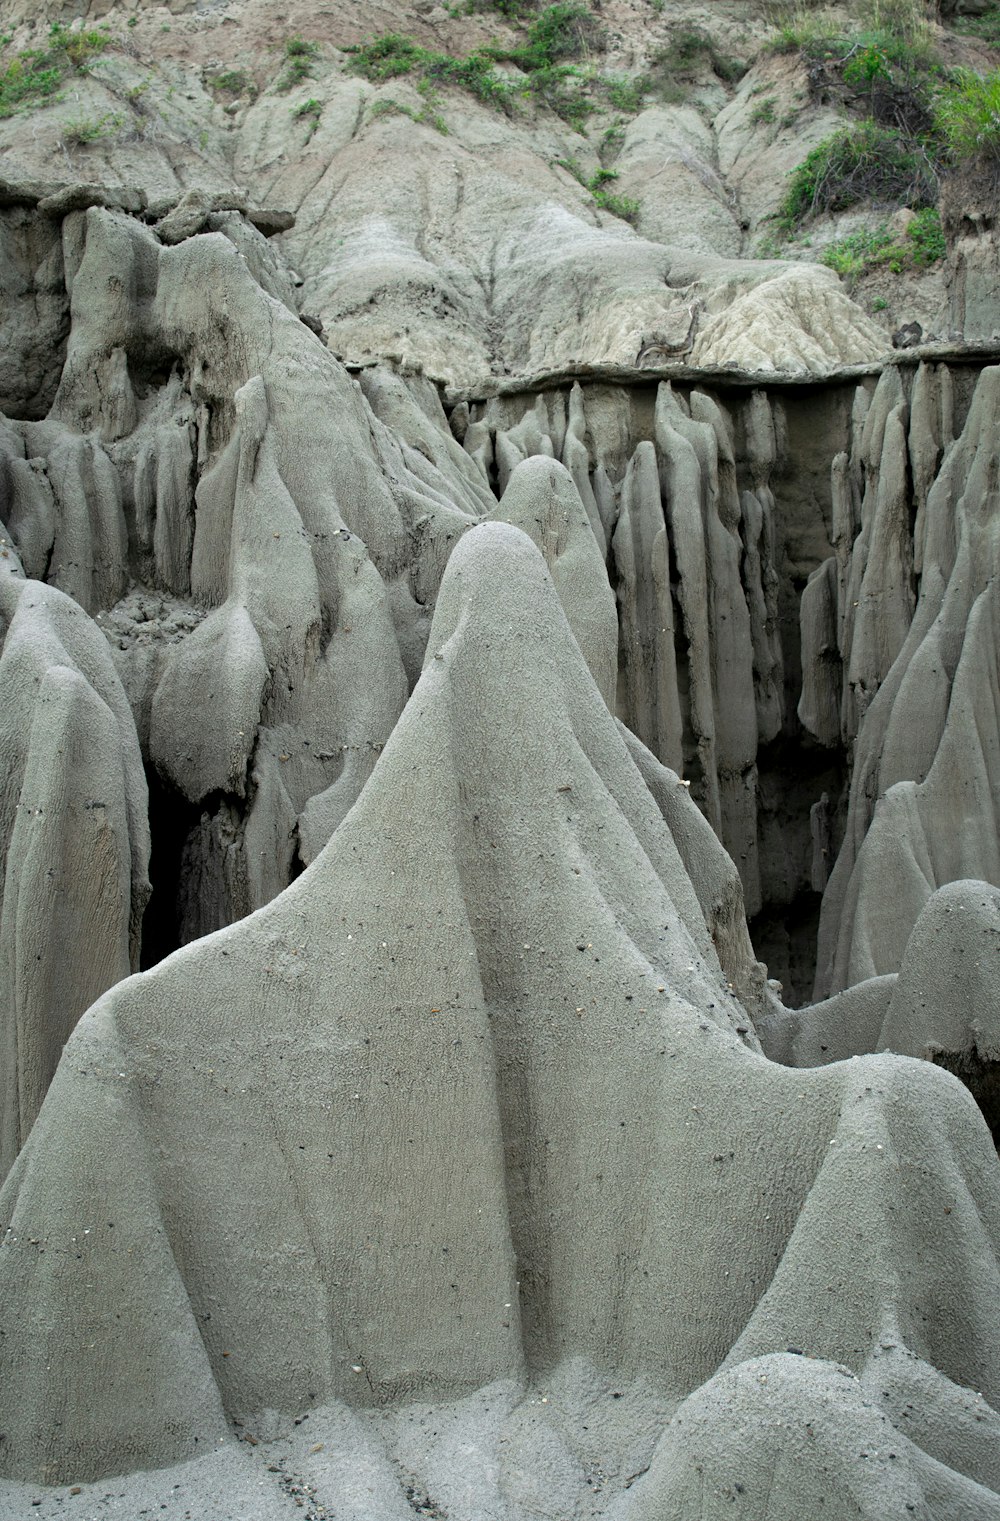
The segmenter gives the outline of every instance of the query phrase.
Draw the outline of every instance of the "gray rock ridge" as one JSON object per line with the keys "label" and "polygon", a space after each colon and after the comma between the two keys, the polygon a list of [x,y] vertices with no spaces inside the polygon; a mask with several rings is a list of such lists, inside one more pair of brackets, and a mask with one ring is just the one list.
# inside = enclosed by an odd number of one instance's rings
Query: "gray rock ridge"
{"label": "gray rock ridge", "polygon": [[[495,397],[516,396],[581,384],[600,383],[641,386],[660,379],[709,385],[722,391],[805,389],[824,389],[851,381],[880,376],[886,368],[898,368],[903,374],[925,362],[977,367],[1000,356],[1000,345],[990,339],[964,341],[927,343],[903,353],[892,353],[864,362],[829,366],[819,373],[804,373],[798,370],[758,369],[745,363],[713,364],[669,360],[659,364],[581,363],[560,369],[518,375],[484,377],[481,381],[458,386],[444,385],[444,396],[449,406],[487,402]],[[374,359],[365,365],[344,360],[346,369],[360,372],[378,365]]]}
{"label": "gray rock ridge", "polygon": [[[575,1387],[627,1389],[644,1438],[595,1514],[682,1515],[707,1441],[715,1482],[746,1473],[751,1498],[765,1493],[743,1398],[736,1424],[703,1414],[741,1387],[777,1421],[802,1404],[828,1413],[820,1446],[787,1499],[829,1493],[829,1462],[848,1491],[857,1437],[898,1440],[898,1467],[879,1467],[886,1496],[989,1515],[999,1506],[987,1447],[966,1437],[976,1418],[995,1429],[999,1206],[997,1162],[976,1106],[958,1083],[929,1065],[886,1055],[802,1072],[768,1063],[736,1033],[748,1016],[728,988],[678,848],[581,656],[540,553],[516,528],[492,523],[464,537],[443,578],[424,673],[358,802],[311,868],[268,907],[110,990],[75,1028],[35,1128],[0,1195],[2,1306],[8,1376],[0,1390],[6,1474],[57,1483],[178,1460],[265,1421],[341,1401],[364,1412],[514,1381],[501,1421],[551,1386],[556,1405]],[[533,1514],[524,1491],[505,1472],[453,1514],[485,1517],[501,1495],[513,1517]],[[578,1420],[565,1419],[563,1444],[594,1454]],[[972,1260],[960,1318],[943,1301]],[[410,1463],[434,1465],[427,1438],[413,1433]],[[363,1455],[365,1443],[340,1423],[340,1447]],[[767,1147],[759,1145],[759,1113],[773,1116]],[[551,1464],[536,1441],[529,1469]],[[919,1386],[920,1420],[903,1418]]]}
{"label": "gray rock ridge", "polygon": [[0,755],[2,762],[0,813],[0,1169],[5,1175],[33,1124],[67,1038],[82,1013],[107,988],[138,968],[141,926],[148,895],[149,835],[146,780],[132,715],[104,638],[74,601],[57,590],[13,574],[0,559]]}
{"label": "gray rock ridge", "polygon": [[[517,418],[517,400],[453,409],[450,428],[436,387],[424,375],[369,368],[354,382],[293,315],[296,289],[286,264],[237,211],[212,212],[179,242],[164,244],[138,218],[104,204],[65,212],[58,247],[70,333],[45,420],[13,421],[9,454],[25,481],[7,516],[28,568],[77,598],[108,630],[148,765],[184,814],[176,936],[182,942],[260,906],[315,854],[354,800],[419,671],[438,582],[450,549],[470,524],[491,515],[517,461],[548,452],[565,464],[589,521],[599,559],[588,549],[595,598],[621,605],[621,715],[673,766],[699,756],[695,788],[742,868],[751,913],[768,889],[757,884],[754,757],[780,725],[782,705],[774,510],[767,479],[777,457],[775,427],[761,392],[742,396],[734,413],[708,395],[702,399],[665,389],[660,446],[645,411],[650,377],[632,401],[618,391],[619,421],[608,414],[607,388],[575,387]],[[696,469],[710,523],[707,543],[695,517],[668,525],[664,514],[686,470]],[[678,433],[669,417],[680,418],[701,451],[696,467],[678,441],[678,464],[661,441]],[[685,616],[668,581],[679,532],[687,547],[680,587]],[[648,534],[666,553],[656,591],[643,546]],[[682,702],[687,661],[695,667],[695,734]],[[648,640],[660,641],[653,688],[646,692],[642,667]],[[625,479],[638,446],[658,448],[657,462]],[[743,697],[752,648],[755,720]],[[195,211],[233,198],[198,196]],[[714,600],[705,620],[702,591],[711,583]],[[285,519],[267,525],[277,500]],[[578,595],[578,618],[591,615]]]}

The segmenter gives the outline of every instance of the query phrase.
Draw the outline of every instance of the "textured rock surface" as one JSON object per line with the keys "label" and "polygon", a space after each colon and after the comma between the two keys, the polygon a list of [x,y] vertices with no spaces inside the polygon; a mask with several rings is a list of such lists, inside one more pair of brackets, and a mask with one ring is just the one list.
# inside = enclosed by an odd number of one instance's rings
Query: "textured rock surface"
{"label": "textured rock surface", "polygon": [[[504,112],[444,84],[431,105],[410,76],[374,84],[351,74],[347,49],[375,31],[412,33],[423,45],[464,54],[512,28],[499,14],[448,17],[443,10],[416,13],[393,0],[374,13],[341,4],[321,11],[296,3],[279,17],[259,0],[245,0],[174,24],[166,37],[143,7],[124,36],[109,22],[111,45],[75,79],[73,100],[47,105],[31,123],[0,119],[0,147],[11,153],[18,180],[51,180],[54,162],[102,185],[121,185],[120,203],[160,211],[160,235],[168,242],[202,230],[211,213],[252,203],[289,208],[296,224],[282,236],[306,311],[322,321],[331,349],[353,364],[387,358],[414,365],[457,387],[475,390],[494,377],[537,374],[588,364],[632,364],[646,346],[683,337],[694,301],[706,307],[698,362],[804,374],[878,359],[889,347],[887,330],[861,312],[826,268],[754,260],[751,236],[780,200],[784,175],[802,154],[797,119],[808,103],[783,60],[756,63],[732,101],[706,62],[685,104],[656,104],[656,91],[629,121],[604,100],[588,137],[552,113],[525,106]],[[679,21],[620,1],[603,16],[607,79],[619,82],[669,48]],[[27,314],[36,296],[57,346],[66,317],[50,297],[51,271],[24,257],[24,208],[9,211],[13,291]],[[746,57],[768,30],[755,15],[749,36],[745,7],[726,4],[683,18]],[[615,196],[636,202],[635,229],[596,201],[584,184],[598,171],[616,175]],[[296,31],[318,43],[305,75],[290,89],[279,62],[283,44]],[[780,75],[784,127],[763,129],[749,120],[761,93],[775,88]],[[804,129],[809,143],[829,129],[831,114],[809,111]],[[73,143],[79,121],[97,125],[85,148]],[[219,81],[243,80],[232,99]],[[36,398],[42,374],[25,383]]]}
{"label": "textured rock surface", "polygon": [[[897,372],[886,372],[870,401],[859,406],[851,455],[833,463],[836,558],[824,569],[825,584],[838,583],[836,620],[833,595],[812,595],[803,638],[804,662],[824,681],[825,706],[816,708],[816,736],[829,736],[839,718],[845,737],[856,739],[845,837],[824,898],[816,992],[821,996],[873,975],[897,971],[914,922],[936,887],[965,876],[1000,885],[993,784],[998,753],[997,725],[996,548],[997,393],[1000,372],[990,367],[979,376],[962,428],[957,427],[953,377],[945,367],[919,368],[908,405]],[[844,681],[839,705],[827,674],[838,653]]]}
{"label": "textured rock surface", "polygon": [[4,630],[0,667],[0,977],[3,1000],[0,1067],[0,1170],[6,1173],[33,1124],[67,1038],[79,1018],[99,994],[138,966],[140,928],[149,890],[147,871],[149,848],[146,785],[137,737],[128,704],[104,639],[79,607],[62,593],[12,574],[8,549],[0,563],[0,629]]}
{"label": "textured rock surface", "polygon": [[[445,85],[430,98],[406,79],[363,83],[342,50],[377,24],[465,54],[505,21],[385,7],[184,9],[147,10],[38,111],[0,119],[0,312],[0,1175],[0,1517],[62,1514],[65,1482],[80,1514],[392,1518],[448,1514],[454,1521],[812,1515],[998,1517],[998,1168],[998,955],[997,374],[966,349],[881,358],[886,339],[827,269],[747,257],[781,194],[784,172],[833,124],[792,58],[760,52],[739,83],[702,48],[680,104],[652,84],[627,123],[599,104],[586,137],[535,103],[502,114]],[[629,81],[674,44],[674,16],[608,0],[596,66]],[[761,42],[746,6],[684,11],[747,60]],[[966,271],[967,323],[981,331],[992,244],[983,227]],[[613,161],[634,229],[585,189]],[[298,83],[277,76],[280,54],[306,59]],[[319,50],[284,53],[296,29]]]}
{"label": "textured rock surface", "polygon": [[[360,801],[308,873],[265,910],[112,990],[77,1026],[34,1132],[2,1191],[4,1340],[15,1376],[2,1393],[7,1473],[56,1481],[186,1457],[229,1433],[334,1400],[361,1407],[446,1395],[504,1380],[553,1388],[562,1431],[514,1441],[536,1455],[525,1480],[501,1471],[465,1513],[534,1514],[538,1484],[574,1499],[581,1457],[605,1453],[576,1416],[614,1378],[638,1407],[626,1473],[620,1425],[605,1485],[637,1515],[684,1514],[708,1455],[715,1506],[738,1469],[752,1497],[766,1493],[767,1466],[747,1462],[744,1417],[720,1433],[716,1399],[765,1383],[774,1412],[831,1409],[818,1456],[781,1498],[788,1515],[836,1463],[840,1511],[853,1491],[856,1438],[895,1440],[891,1411],[920,1383],[932,1438],[917,1426],[883,1481],[886,1495],[961,1506],[970,1494],[991,1508],[989,1464],[948,1413],[971,1386],[989,1398],[995,1386],[997,1163],[976,1105],[951,1077],[893,1056],[797,1073],[760,1057],[746,1011],[727,987],[683,859],[584,663],[539,553],[516,529],[479,528],[452,557],[435,614],[424,675]],[[972,1249],[980,1262],[956,1323],[940,1297]],[[677,1411],[665,1438],[651,1451],[650,1416]],[[777,1120],[762,1153],[751,1116],[764,1110]],[[435,1463],[426,1432],[410,1445],[418,1470]],[[817,1321],[816,1300],[830,1281],[842,1290]],[[523,1433],[523,1395],[500,1416]],[[30,1305],[45,1308],[46,1332],[28,1331]],[[44,1414],[57,1399],[64,1423],[57,1434]],[[877,1380],[875,1406],[856,1385]],[[896,1206],[883,1209],[890,1172]]]}

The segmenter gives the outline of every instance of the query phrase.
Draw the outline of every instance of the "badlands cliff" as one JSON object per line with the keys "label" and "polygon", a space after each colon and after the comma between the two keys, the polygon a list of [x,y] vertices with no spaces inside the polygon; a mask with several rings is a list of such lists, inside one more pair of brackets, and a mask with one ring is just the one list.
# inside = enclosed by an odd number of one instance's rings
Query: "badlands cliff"
{"label": "badlands cliff", "polygon": [[[835,258],[883,236],[885,205],[814,218],[815,243],[773,244],[787,174],[853,110],[809,57],[770,45],[776,17],[741,6],[605,5],[542,70],[523,49],[542,11],[243,4],[36,11],[11,0],[0,142],[0,1179],[0,1516],[495,1520],[1000,1516],[1000,1176],[996,1154],[1000,1044],[1000,399],[992,212],[941,171],[947,249],[870,263],[845,285]],[[405,32],[422,55],[463,59],[466,72],[365,74],[358,46]],[[985,66],[955,12],[925,22],[949,68]]]}

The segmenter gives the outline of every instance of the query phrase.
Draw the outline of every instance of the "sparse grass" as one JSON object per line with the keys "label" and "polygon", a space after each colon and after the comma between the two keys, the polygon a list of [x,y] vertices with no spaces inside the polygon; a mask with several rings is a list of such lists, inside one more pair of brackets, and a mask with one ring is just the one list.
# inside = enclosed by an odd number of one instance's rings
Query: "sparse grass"
{"label": "sparse grass", "polygon": [[888,269],[893,274],[926,269],[944,257],[946,246],[939,216],[935,208],[927,208],[916,214],[902,235],[892,232],[885,223],[874,229],[861,229],[830,245],[821,253],[820,262],[835,271],[851,285],[864,275],[880,268]]}
{"label": "sparse grass", "polygon": [[679,104],[685,99],[699,79],[708,72],[726,83],[735,83],[744,75],[746,66],[743,62],[720,52],[709,33],[697,26],[686,26],[673,29],[666,44],[651,55],[646,88],[665,104]]}
{"label": "sparse grass", "polygon": [[234,69],[225,71],[214,76],[209,81],[209,86],[214,92],[231,96],[235,98],[245,94],[255,98],[257,94],[257,87],[252,75],[245,69]]}
{"label": "sparse grass", "polygon": [[[589,76],[565,59],[580,57],[596,38],[596,26],[590,11],[576,0],[563,0],[540,11],[528,27],[524,42],[508,47],[492,46],[480,48],[461,58],[422,47],[404,34],[386,33],[350,50],[354,71],[375,82],[417,74],[419,87],[433,90],[448,85],[465,90],[480,102],[511,112],[520,99],[531,98],[547,106],[572,125],[581,127],[593,107],[584,90]],[[524,74],[523,82],[513,79],[497,70],[498,62],[512,64]]]}
{"label": "sparse grass", "polygon": [[126,119],[119,113],[109,113],[99,118],[83,118],[67,121],[62,125],[61,140],[64,147],[85,147],[99,140],[112,137],[118,133],[124,125]]}
{"label": "sparse grass", "polygon": [[637,199],[610,192],[604,188],[592,192],[595,203],[599,208],[633,225],[637,222],[641,207],[640,203]]}
{"label": "sparse grass", "polygon": [[963,69],[945,86],[936,97],[934,119],[951,161],[962,165],[976,160],[987,161],[994,165],[1000,162],[1000,71],[984,77]]}
{"label": "sparse grass", "polygon": [[312,67],[319,53],[319,44],[313,41],[308,41],[297,35],[286,40],[284,47],[285,68],[278,81],[276,88],[283,94],[312,75]]}
{"label": "sparse grass", "polygon": [[618,172],[601,167],[588,178],[577,161],[571,157],[554,161],[568,172],[591,194],[596,206],[634,225],[642,207],[637,199],[618,194],[608,188],[618,179]]}
{"label": "sparse grass", "polygon": [[322,104],[317,98],[310,98],[289,109],[293,120],[305,122],[308,128],[305,142],[308,143],[317,130],[322,112]]}
{"label": "sparse grass", "polygon": [[637,76],[621,76],[617,78],[605,77],[604,85],[609,102],[614,109],[633,115],[641,111],[648,84],[644,75]]}
{"label": "sparse grass", "polygon": [[564,169],[574,177],[584,188],[588,188],[587,178],[583,170],[577,161],[572,158],[561,158],[554,161],[556,165]]}
{"label": "sparse grass", "polygon": [[750,115],[750,121],[753,125],[774,123],[776,119],[776,101],[772,96],[756,104]]}
{"label": "sparse grass", "polygon": [[828,15],[813,15],[801,10],[796,10],[777,23],[775,31],[767,44],[767,51],[784,54],[800,52],[810,56],[815,52],[828,46],[839,33],[839,29],[835,21]]}
{"label": "sparse grass", "polygon": [[105,31],[89,29],[72,32],[57,22],[50,27],[45,47],[21,50],[0,72],[0,118],[9,117],[19,110],[41,105],[56,97],[62,84],[71,72],[86,73],[91,59],[103,52],[108,45],[109,39]]}
{"label": "sparse grass", "polygon": [[386,98],[373,103],[370,113],[370,119],[374,120],[381,117],[395,114],[402,115],[415,122],[428,125],[443,135],[448,135],[448,128],[444,118],[436,109],[437,99],[431,92],[421,92],[429,95],[424,105],[418,111],[394,99]]}
{"label": "sparse grass", "polygon": [[957,33],[969,36],[990,46],[1000,48],[1000,5],[994,4],[980,16],[955,16],[948,19],[948,26]]}

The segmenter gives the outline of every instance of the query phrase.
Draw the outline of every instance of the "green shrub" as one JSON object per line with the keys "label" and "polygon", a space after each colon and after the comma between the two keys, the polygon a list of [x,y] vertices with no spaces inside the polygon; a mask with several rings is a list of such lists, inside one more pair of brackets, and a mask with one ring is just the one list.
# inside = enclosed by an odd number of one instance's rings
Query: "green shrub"
{"label": "green shrub", "polygon": [[[529,27],[524,42],[505,48],[495,45],[478,49],[462,58],[424,48],[404,34],[388,33],[349,50],[354,71],[376,82],[414,74],[430,88],[448,84],[466,91],[484,103],[511,111],[519,98],[529,96],[545,104],[574,126],[581,126],[593,107],[584,92],[587,76],[563,59],[580,55],[596,35],[594,20],[586,7],[575,0],[564,0],[541,11]],[[512,63],[526,75],[523,83],[516,83],[496,70],[497,62]]]}
{"label": "green shrub", "polygon": [[230,95],[235,97],[244,94],[256,96],[257,88],[253,77],[248,71],[241,69],[234,69],[225,71],[212,77],[209,82],[210,88],[216,92]]}
{"label": "green shrub", "polygon": [[634,225],[637,220],[641,205],[638,200],[611,192],[607,187],[619,178],[617,171],[600,168],[586,182],[586,186],[598,207]]}
{"label": "green shrub", "polygon": [[[878,229],[861,229],[827,246],[822,252],[819,262],[852,283],[863,274],[878,266],[888,264],[893,267],[893,258],[897,249],[897,240],[883,223]],[[899,261],[894,272],[900,272],[903,264]]]}
{"label": "green shrub", "polygon": [[778,211],[779,222],[788,229],[796,228],[807,217],[818,212],[836,212],[868,200],[925,207],[935,203],[937,192],[936,176],[926,148],[897,131],[870,120],[842,128],[816,146],[790,176],[790,186]]}
{"label": "green shrub", "polygon": [[297,35],[286,40],[284,47],[286,66],[277,83],[277,89],[283,93],[312,76],[312,66],[319,53],[319,44],[313,41],[308,41]]}
{"label": "green shrub", "polygon": [[464,89],[485,103],[505,107],[509,105],[515,92],[513,86],[496,71],[492,56],[484,50],[477,50],[463,59],[426,49],[404,35],[389,33],[350,50],[353,70],[376,82],[417,73],[421,82],[452,85]]}
{"label": "green shrub", "polygon": [[401,34],[387,33],[367,43],[347,50],[353,55],[352,69],[373,81],[377,82],[408,74],[420,65],[424,57],[429,55],[409,38]]}
{"label": "green shrub", "polygon": [[641,110],[648,83],[644,75],[634,77],[606,78],[603,83],[609,102],[616,110],[635,115]]}
{"label": "green shrub", "polygon": [[61,139],[65,147],[83,147],[101,139],[113,136],[124,124],[124,117],[119,113],[109,113],[99,118],[84,118],[67,121],[62,125]]}
{"label": "green shrub", "polygon": [[638,200],[627,196],[614,194],[605,190],[599,189],[593,192],[593,196],[596,206],[633,225],[637,222],[641,207]]}
{"label": "green shrub", "polygon": [[935,125],[952,160],[959,164],[977,159],[1000,160],[1000,71],[984,77],[963,69],[940,90],[935,103]]}
{"label": "green shrub", "polygon": [[947,251],[946,242],[939,213],[935,207],[926,207],[916,213],[915,217],[907,229],[906,236],[912,246],[911,258],[916,268],[926,268],[943,258]]}
{"label": "green shrub", "polygon": [[498,51],[496,56],[511,61],[529,73],[535,70],[545,70],[562,61],[579,57],[598,41],[598,27],[587,6],[576,0],[558,0],[558,3],[546,7],[529,27],[527,39],[523,46],[503,54]]}
{"label": "green shrub", "polygon": [[925,135],[931,130],[932,94],[944,72],[920,0],[873,0],[867,7],[867,24],[854,31],[818,24],[783,28],[771,44],[773,51],[798,51],[807,64],[811,93],[835,91],[850,109],[915,136]]}
{"label": "green shrub", "polygon": [[78,72],[86,72],[90,59],[102,53],[108,45],[109,40],[105,31],[92,29],[73,32],[57,22],[50,27],[48,39],[49,51],[55,54],[61,54],[72,68]]}
{"label": "green shrub", "polygon": [[512,48],[493,47],[487,51],[492,58],[515,65],[526,75],[524,93],[545,105],[576,129],[581,130],[594,107],[586,94],[587,76],[566,60],[581,58],[599,39],[599,30],[592,14],[579,0],[561,0],[542,10],[529,27],[525,43]]}
{"label": "green shrub", "polygon": [[607,188],[619,178],[617,171],[599,167],[588,179],[578,162],[573,157],[555,160],[556,164],[571,174],[590,194],[598,207],[631,223],[636,221],[641,208],[638,200],[614,193]]}
{"label": "green shrub", "polygon": [[750,115],[751,124],[770,124],[776,120],[776,103],[774,97],[769,97],[755,106]]}

